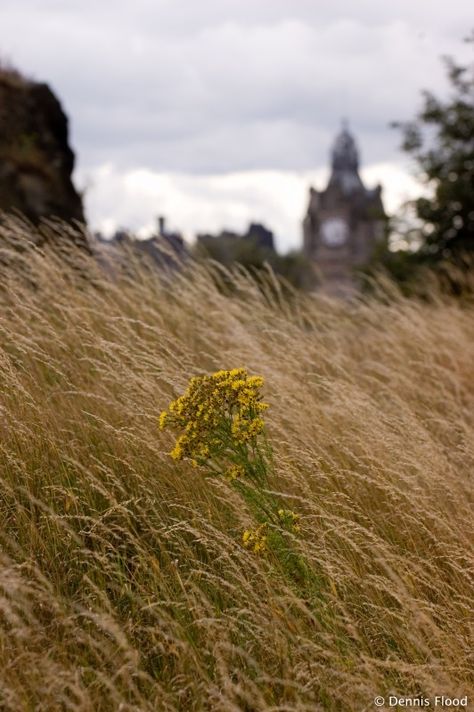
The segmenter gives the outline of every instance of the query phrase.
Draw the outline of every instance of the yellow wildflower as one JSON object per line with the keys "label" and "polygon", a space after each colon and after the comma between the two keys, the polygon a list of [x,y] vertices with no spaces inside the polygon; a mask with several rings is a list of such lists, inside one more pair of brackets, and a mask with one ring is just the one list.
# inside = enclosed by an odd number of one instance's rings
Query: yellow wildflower
{"label": "yellow wildflower", "polygon": [[171,457],[176,460],[178,460],[182,459],[183,453],[182,447],[181,447],[179,443],[176,443],[175,446],[170,453]]}
{"label": "yellow wildflower", "polygon": [[283,524],[288,528],[296,532],[300,532],[300,527],[298,523],[300,516],[292,510],[282,509],[278,509],[278,515]]}
{"label": "yellow wildflower", "polygon": [[160,428],[173,427],[181,433],[170,455],[175,459],[191,458],[201,465],[211,460],[227,456],[229,449],[248,444],[254,447],[257,439],[264,429],[264,422],[260,414],[268,405],[261,402],[260,390],[263,385],[263,378],[259,376],[249,376],[245,368],[237,368],[229,371],[221,370],[210,375],[196,376],[190,379],[187,390],[169,405],[168,410],[162,412],[159,418]]}
{"label": "yellow wildflower", "polygon": [[245,544],[249,541],[251,534],[251,530],[245,530],[243,533],[242,539],[244,544]]}
{"label": "yellow wildflower", "polygon": [[262,552],[266,549],[267,537],[266,533],[267,529],[267,523],[263,523],[253,530],[246,530],[243,532],[242,539],[243,543],[246,548],[251,548],[253,552],[257,554]]}
{"label": "yellow wildflower", "polygon": [[229,468],[228,469],[226,473],[226,476],[229,481],[232,481],[245,474],[245,471],[243,466],[234,464]]}

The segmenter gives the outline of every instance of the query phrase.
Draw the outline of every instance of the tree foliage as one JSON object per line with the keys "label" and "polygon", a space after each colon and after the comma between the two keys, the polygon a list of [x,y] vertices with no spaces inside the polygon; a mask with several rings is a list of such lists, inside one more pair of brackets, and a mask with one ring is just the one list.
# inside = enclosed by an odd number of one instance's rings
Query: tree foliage
{"label": "tree foliage", "polygon": [[[422,181],[427,185],[429,197],[419,197],[413,204],[418,222],[420,247],[417,254],[421,262],[437,263],[441,260],[451,260],[460,265],[468,253],[474,254],[474,65],[460,66],[450,57],[444,58],[451,91],[447,100],[441,100],[428,90],[423,93],[424,103],[414,120],[395,124],[403,133],[402,149],[414,158]],[[467,41],[473,42],[474,36]]]}
{"label": "tree foliage", "polygon": [[314,276],[312,266],[301,252],[293,251],[281,256],[276,250],[258,244],[255,240],[236,236],[217,236],[202,242],[197,243],[194,250],[194,255],[198,258],[212,259],[230,268],[238,264],[255,274],[269,266],[278,275],[295,287],[302,289],[310,289],[314,282]]}

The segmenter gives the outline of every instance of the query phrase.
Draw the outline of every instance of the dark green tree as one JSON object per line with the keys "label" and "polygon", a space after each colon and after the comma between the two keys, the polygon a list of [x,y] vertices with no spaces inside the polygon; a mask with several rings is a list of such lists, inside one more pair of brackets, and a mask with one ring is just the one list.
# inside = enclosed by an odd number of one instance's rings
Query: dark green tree
{"label": "dark green tree", "polygon": [[[474,256],[474,65],[460,66],[451,57],[444,58],[451,91],[447,100],[441,100],[428,91],[423,92],[424,101],[422,108],[413,121],[393,124],[403,131],[403,149],[414,158],[421,180],[427,185],[429,197],[420,197],[413,203],[417,225],[417,239],[420,244],[417,256],[420,263],[430,264],[450,261],[462,266],[469,255]],[[473,43],[474,35],[466,41]]]}
{"label": "dark green tree", "polygon": [[312,266],[301,253],[296,251],[281,255],[272,248],[260,245],[250,237],[224,234],[198,241],[194,249],[194,256],[198,259],[211,259],[224,265],[229,268],[239,264],[256,275],[268,266],[277,274],[294,287],[305,290],[310,289],[314,282]]}

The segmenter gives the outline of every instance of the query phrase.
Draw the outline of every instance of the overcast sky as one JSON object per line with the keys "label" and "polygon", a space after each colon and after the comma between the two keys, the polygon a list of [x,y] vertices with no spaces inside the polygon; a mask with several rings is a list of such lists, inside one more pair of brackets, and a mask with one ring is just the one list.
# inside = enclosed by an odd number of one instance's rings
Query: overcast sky
{"label": "overcast sky", "polygon": [[474,24],[470,1],[398,0],[389,3],[377,0],[132,0],[0,0],[0,55],[31,77],[49,82],[60,98],[71,121],[71,140],[77,155],[76,186],[86,189],[86,212],[92,227],[109,231],[120,225],[145,231],[153,226],[156,214],[165,214],[171,226],[188,234],[225,227],[244,229],[249,220],[262,221],[275,231],[279,247],[284,250],[300,244],[300,226],[310,182],[322,189],[327,178],[329,149],[343,117],[347,118],[359,144],[363,177],[369,186],[381,181],[389,211],[416,190],[406,159],[398,151],[400,135],[388,126],[392,120],[412,117],[420,103],[420,90],[427,87],[442,95],[448,90],[439,56],[448,53],[465,60],[469,49],[461,42]]}

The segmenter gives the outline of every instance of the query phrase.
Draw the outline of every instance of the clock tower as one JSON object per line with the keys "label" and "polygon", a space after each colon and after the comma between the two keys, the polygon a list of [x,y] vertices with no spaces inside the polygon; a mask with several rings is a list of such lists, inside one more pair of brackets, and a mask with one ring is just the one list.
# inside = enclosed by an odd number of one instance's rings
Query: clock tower
{"label": "clock tower", "polygon": [[355,140],[345,125],[336,139],[332,150],[331,175],[326,189],[320,192],[310,187],[309,206],[303,223],[304,245],[304,253],[314,263],[320,287],[325,293],[337,296],[342,296],[352,293],[357,287],[354,270],[369,261],[378,242],[384,238],[386,220],[381,197],[381,186],[368,190],[363,184],[358,171],[359,165],[359,158]]}

